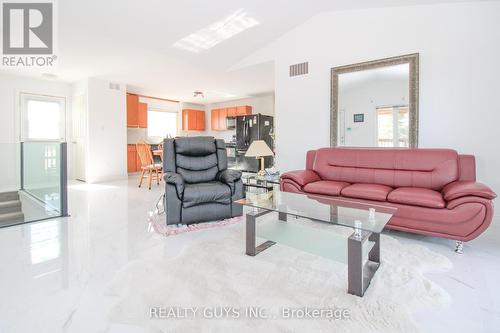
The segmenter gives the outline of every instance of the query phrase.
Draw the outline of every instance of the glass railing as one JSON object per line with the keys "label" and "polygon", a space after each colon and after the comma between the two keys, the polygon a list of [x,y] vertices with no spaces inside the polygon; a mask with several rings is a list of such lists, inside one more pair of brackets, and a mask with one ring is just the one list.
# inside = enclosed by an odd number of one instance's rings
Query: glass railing
{"label": "glass railing", "polygon": [[6,161],[4,171],[0,179],[0,227],[68,215],[67,208],[67,154],[66,143],[52,142],[31,141],[18,144],[0,144],[0,152]]}
{"label": "glass railing", "polygon": [[20,145],[13,143],[0,143],[0,155],[2,160],[0,164],[0,193],[5,193],[20,190]]}

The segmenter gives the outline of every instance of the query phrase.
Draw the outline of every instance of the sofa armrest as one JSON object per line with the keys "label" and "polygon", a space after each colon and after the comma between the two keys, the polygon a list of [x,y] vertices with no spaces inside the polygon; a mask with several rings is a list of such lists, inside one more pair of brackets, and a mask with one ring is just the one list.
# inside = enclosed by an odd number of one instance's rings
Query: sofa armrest
{"label": "sofa armrest", "polygon": [[163,177],[164,181],[168,184],[175,185],[178,197],[181,199],[183,195],[185,184],[183,177],[180,174],[172,172],[165,172]]}
{"label": "sofa armrest", "polygon": [[297,171],[292,171],[284,173],[281,177],[281,179],[289,179],[293,181],[302,187],[307,184],[313,182],[321,180],[321,179],[317,173],[311,170],[295,170]]}
{"label": "sofa armrest", "polygon": [[450,201],[461,197],[470,196],[475,196],[485,198],[490,200],[495,198],[496,194],[487,186],[481,183],[472,181],[455,181],[445,186],[442,191],[442,195],[446,201]]}

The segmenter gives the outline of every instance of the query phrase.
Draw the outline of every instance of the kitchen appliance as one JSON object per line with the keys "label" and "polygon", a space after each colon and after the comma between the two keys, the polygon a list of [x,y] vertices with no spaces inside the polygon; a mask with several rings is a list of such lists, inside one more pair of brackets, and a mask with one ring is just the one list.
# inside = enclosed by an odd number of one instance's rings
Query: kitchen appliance
{"label": "kitchen appliance", "polygon": [[[251,157],[245,157],[245,154],[253,141],[258,140],[263,140],[272,150],[274,146],[273,131],[274,121],[272,116],[270,116],[259,114],[252,114],[254,115],[236,116],[236,156],[234,161],[228,161],[232,166],[233,168],[249,172],[257,172],[260,170],[259,161]],[[268,168],[272,166],[274,157],[272,156],[266,156],[264,159],[264,167]]]}
{"label": "kitchen appliance", "polygon": [[236,117],[234,116],[230,116],[226,117],[226,129],[230,130],[235,129],[236,129]]}

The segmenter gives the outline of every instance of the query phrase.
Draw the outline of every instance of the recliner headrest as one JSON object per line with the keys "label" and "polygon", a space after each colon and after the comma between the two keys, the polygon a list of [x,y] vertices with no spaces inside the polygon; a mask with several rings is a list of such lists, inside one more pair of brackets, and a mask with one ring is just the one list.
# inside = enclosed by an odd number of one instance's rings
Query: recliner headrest
{"label": "recliner headrest", "polygon": [[175,139],[175,147],[176,153],[185,155],[194,156],[204,156],[216,153],[216,145],[214,137],[202,136],[198,137],[179,137]]}

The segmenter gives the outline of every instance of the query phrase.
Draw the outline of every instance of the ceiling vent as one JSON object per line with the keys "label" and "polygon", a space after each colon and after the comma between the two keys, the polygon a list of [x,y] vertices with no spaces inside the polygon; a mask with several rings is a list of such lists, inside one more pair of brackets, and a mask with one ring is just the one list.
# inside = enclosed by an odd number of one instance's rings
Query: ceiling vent
{"label": "ceiling vent", "polygon": [[290,77],[291,77],[308,74],[308,62],[305,62],[297,64],[291,65],[289,70],[291,72],[289,73]]}
{"label": "ceiling vent", "polygon": [[120,84],[116,83],[111,83],[110,81],[109,85],[109,89],[116,90],[120,90]]}

